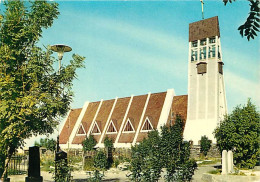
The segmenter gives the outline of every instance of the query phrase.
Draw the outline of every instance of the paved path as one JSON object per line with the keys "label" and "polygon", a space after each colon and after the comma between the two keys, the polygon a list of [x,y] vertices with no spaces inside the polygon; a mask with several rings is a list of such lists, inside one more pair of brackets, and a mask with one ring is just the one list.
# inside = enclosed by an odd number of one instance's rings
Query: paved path
{"label": "paved path", "polygon": [[[109,182],[116,181],[125,182],[130,180],[126,177],[127,172],[128,173],[130,172],[128,171],[120,171],[116,169],[112,169],[105,173],[105,181],[111,181]],[[213,165],[211,166],[206,166],[200,167],[196,170],[192,181],[195,182],[201,182],[201,180],[202,174],[214,169]],[[72,173],[73,177],[73,179],[77,182],[85,181],[85,179],[89,176],[83,171],[77,171]],[[41,171],[41,176],[43,176],[44,182],[51,182],[55,181],[52,179],[52,174],[45,171]],[[12,175],[14,176],[10,176],[11,180],[11,182],[24,182],[25,180],[26,175]],[[159,181],[164,181],[162,180],[161,180]]]}
{"label": "paved path", "polygon": [[216,165],[219,165],[220,163],[216,164],[214,164],[202,166],[198,167],[198,168],[195,172],[192,179],[192,182],[200,182],[202,181],[201,177],[202,178],[203,173],[206,173],[212,170],[216,170],[217,169],[213,167]]}
{"label": "paved path", "polygon": [[[103,181],[116,182],[125,182],[130,181],[126,176],[126,174],[130,172],[128,171],[121,171],[117,169],[113,168],[111,169],[105,173],[105,180]],[[202,178],[203,174],[215,169],[213,166],[217,164],[212,164],[214,165],[201,166],[196,170],[194,175],[192,179],[192,182],[202,182]],[[218,179],[217,181],[229,182],[232,181],[236,182],[253,181],[255,182],[255,180],[249,180],[250,176],[246,177],[247,176],[227,176],[231,178],[227,180],[221,178],[224,176],[219,175],[215,177],[219,178]],[[83,171],[76,171],[72,173],[73,178],[75,182],[83,182],[89,176]],[[11,182],[24,182],[25,180],[26,175],[17,175],[13,176],[10,176]],[[52,174],[44,171],[42,171],[41,174],[43,176],[44,182],[51,182],[55,181],[52,178]],[[259,171],[259,176],[257,176],[253,178],[260,179],[260,173]],[[165,180],[161,179],[160,182],[164,181]],[[239,181],[237,180],[238,177]],[[235,178],[237,179],[233,179],[234,178]]]}

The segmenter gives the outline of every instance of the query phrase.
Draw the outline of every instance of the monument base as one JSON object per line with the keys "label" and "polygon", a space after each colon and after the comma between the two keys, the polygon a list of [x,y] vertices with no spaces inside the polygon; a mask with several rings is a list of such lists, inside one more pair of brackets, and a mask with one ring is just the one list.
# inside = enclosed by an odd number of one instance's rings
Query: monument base
{"label": "monument base", "polygon": [[43,177],[41,176],[37,177],[27,177],[25,178],[25,182],[43,182]]}

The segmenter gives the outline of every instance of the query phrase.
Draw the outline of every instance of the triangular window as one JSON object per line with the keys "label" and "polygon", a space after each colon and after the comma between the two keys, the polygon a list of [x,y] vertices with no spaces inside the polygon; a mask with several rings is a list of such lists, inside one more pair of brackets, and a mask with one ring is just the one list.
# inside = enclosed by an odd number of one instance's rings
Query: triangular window
{"label": "triangular window", "polygon": [[145,119],[145,121],[142,127],[141,132],[146,132],[154,130],[153,129],[153,127],[148,117]]}
{"label": "triangular window", "polygon": [[117,131],[113,121],[111,119],[111,121],[108,128],[107,133],[108,134],[112,134],[117,133]]}
{"label": "triangular window", "polygon": [[101,133],[100,129],[96,121],[95,121],[92,129],[91,134],[96,135],[100,135]]}
{"label": "triangular window", "polygon": [[124,128],[123,133],[131,133],[135,132],[134,128],[129,118],[126,123]]}
{"label": "triangular window", "polygon": [[82,135],[86,135],[85,129],[84,128],[82,124],[80,124],[80,127],[79,127],[76,135],[78,136]]}

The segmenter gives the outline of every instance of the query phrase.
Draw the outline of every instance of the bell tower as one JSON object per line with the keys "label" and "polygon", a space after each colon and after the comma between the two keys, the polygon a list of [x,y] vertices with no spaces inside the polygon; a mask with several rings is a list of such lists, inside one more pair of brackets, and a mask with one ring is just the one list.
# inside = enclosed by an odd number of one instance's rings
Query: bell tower
{"label": "bell tower", "polygon": [[202,135],[205,135],[215,143],[213,132],[219,122],[223,119],[225,114],[227,114],[227,108],[223,72],[223,65],[220,40],[220,35],[218,18],[217,16],[189,24],[189,36],[188,81],[188,113],[184,133],[184,139],[191,140],[197,145]]}

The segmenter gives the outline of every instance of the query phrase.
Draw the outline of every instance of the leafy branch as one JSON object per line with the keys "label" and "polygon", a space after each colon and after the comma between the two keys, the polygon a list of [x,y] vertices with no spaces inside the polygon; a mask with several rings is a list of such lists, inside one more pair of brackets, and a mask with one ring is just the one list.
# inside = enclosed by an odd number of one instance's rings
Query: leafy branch
{"label": "leafy branch", "polygon": [[[247,19],[243,25],[239,26],[238,30],[239,30],[241,36],[243,37],[243,36],[247,37],[247,38],[249,42],[250,38],[254,39],[257,35],[257,32],[259,32],[260,12],[259,14],[259,0],[248,0],[250,3],[250,10],[249,15]],[[223,0],[223,1],[225,5],[229,2],[229,3],[233,3],[231,2],[236,0]]]}

